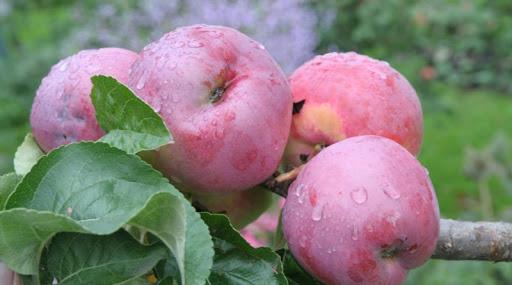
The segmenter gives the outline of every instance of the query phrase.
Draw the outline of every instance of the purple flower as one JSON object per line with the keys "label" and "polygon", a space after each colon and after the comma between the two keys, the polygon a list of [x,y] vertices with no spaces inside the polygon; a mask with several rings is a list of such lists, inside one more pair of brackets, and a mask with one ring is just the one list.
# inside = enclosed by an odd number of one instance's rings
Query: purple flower
{"label": "purple flower", "polygon": [[[151,41],[180,26],[203,23],[228,26],[238,29],[262,43],[282,67],[285,72],[289,73],[313,56],[317,41],[315,30],[317,23],[315,13],[311,10],[300,0],[222,0],[200,1],[194,0],[186,1],[150,0],[138,2],[134,8],[129,9],[124,6],[109,4],[102,4],[98,6],[94,17],[88,18],[82,15],[82,25],[74,32],[69,41],[66,53],[74,52],[80,49],[102,46],[118,46],[138,50]],[[77,4],[77,11],[81,10],[80,4]]]}

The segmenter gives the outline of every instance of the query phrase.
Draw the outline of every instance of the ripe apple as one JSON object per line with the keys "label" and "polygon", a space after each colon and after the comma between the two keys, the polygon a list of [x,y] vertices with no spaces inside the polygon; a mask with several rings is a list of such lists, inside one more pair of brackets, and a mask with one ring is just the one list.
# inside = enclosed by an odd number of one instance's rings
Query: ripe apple
{"label": "ripe apple", "polygon": [[5,264],[0,262],[0,284],[7,285],[22,285],[21,280],[19,276],[14,272],[7,268]]}
{"label": "ripe apple", "polygon": [[289,166],[297,166],[305,162],[315,154],[317,149],[349,137],[361,135],[377,135],[389,138],[399,143],[415,155],[419,152],[422,139],[423,126],[421,105],[414,89],[404,77],[385,62],[380,61],[352,52],[347,53],[331,53],[316,57],[297,69],[291,76],[289,80],[294,102],[294,112],[290,137],[285,153],[285,163]]}
{"label": "ripe apple", "polygon": [[239,229],[244,227],[255,220],[269,208],[273,200],[273,196],[271,192],[261,188],[262,187],[255,187],[245,191],[239,191],[227,193],[193,193],[191,202],[200,209],[204,209],[210,212],[224,214],[228,216],[233,226]]}
{"label": "ripe apple", "polygon": [[93,50],[85,50],[62,60],[51,68],[50,72],[43,80],[37,91],[33,104],[30,118],[33,134],[40,147],[46,152],[62,145],[84,140],[98,140],[104,133],[96,122],[95,111],[90,98],[90,94],[92,87],[91,77],[98,74],[111,76],[123,83],[127,82],[130,67],[138,55],[131,51],[118,48],[104,48]]}
{"label": "ripe apple", "polygon": [[260,183],[275,171],[283,153],[290,130],[292,106],[291,93],[285,75],[262,45],[234,29],[220,26],[195,25],[177,29],[145,47],[132,68],[129,86],[161,115],[174,138],[174,142],[158,150],[153,165],[187,192],[229,192],[246,190]]}
{"label": "ripe apple", "polygon": [[276,230],[277,232],[280,216],[280,214],[285,201],[285,198],[279,198],[272,201],[272,204],[259,218],[240,230],[240,233],[249,244],[255,248],[260,247],[270,247],[275,246]]}
{"label": "ripe apple", "polygon": [[290,188],[283,212],[283,230],[291,252],[306,270],[327,284],[400,284],[405,278],[408,270],[420,266],[429,259],[435,248],[439,230],[439,210],[435,193],[427,172],[411,153],[392,140],[377,136],[360,136],[347,139],[327,147],[308,162]]}

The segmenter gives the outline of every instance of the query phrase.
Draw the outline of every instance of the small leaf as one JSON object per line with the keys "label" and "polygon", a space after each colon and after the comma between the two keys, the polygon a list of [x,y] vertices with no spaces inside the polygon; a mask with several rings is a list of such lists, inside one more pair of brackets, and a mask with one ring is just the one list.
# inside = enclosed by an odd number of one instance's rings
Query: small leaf
{"label": "small leaf", "polygon": [[[182,272],[184,267],[183,253],[185,245],[186,218],[182,195],[157,172],[135,155],[130,155],[102,143],[83,142],[76,144],[71,144],[60,148],[43,157],[23,179],[9,198],[6,211],[0,212],[0,226],[2,233],[0,240],[0,259],[18,272],[25,274],[38,275],[38,261],[42,248],[53,235],[60,232],[70,232],[100,234],[110,234],[132,221],[143,226],[149,231],[160,237],[177,258]],[[159,211],[158,219],[154,219],[154,211]]]}
{"label": "small leaf", "polygon": [[0,210],[3,210],[4,208],[9,195],[14,191],[20,179],[21,178],[14,173],[9,173],[4,175],[0,176]]}
{"label": "small leaf", "polygon": [[149,246],[141,245],[127,233],[121,230],[113,234],[105,236],[98,236],[86,234],[68,233],[58,234],[51,242],[47,255],[48,269],[58,281],[60,285],[73,285],[86,284],[107,285],[123,283],[143,276],[153,268],[158,261],[166,257],[166,247],[160,243]]}
{"label": "small leaf", "polygon": [[278,255],[268,248],[254,248],[249,245],[232,226],[226,216],[206,213],[201,213],[202,217],[210,229],[211,235],[213,236],[215,253],[213,266],[208,280],[210,284],[288,284],[283,272],[282,264]]}
{"label": "small leaf", "polygon": [[289,251],[284,249],[278,251],[278,253],[281,257],[284,268],[284,271],[290,285],[321,285],[324,284],[317,280],[313,277],[301,267]]}
{"label": "small leaf", "polygon": [[152,108],[139,98],[127,87],[120,83],[115,78],[104,76],[95,76],[91,78],[93,85],[91,96],[92,102],[96,110],[96,117],[101,128],[108,133],[100,140],[111,145],[124,150],[129,153],[136,153],[143,150],[150,150],[155,149],[170,142],[172,138],[162,119]]}
{"label": "small leaf", "polygon": [[44,153],[40,148],[36,142],[32,134],[28,133],[25,137],[21,145],[18,147],[14,157],[14,167],[16,174],[23,176],[27,174],[30,170],[44,154]]}

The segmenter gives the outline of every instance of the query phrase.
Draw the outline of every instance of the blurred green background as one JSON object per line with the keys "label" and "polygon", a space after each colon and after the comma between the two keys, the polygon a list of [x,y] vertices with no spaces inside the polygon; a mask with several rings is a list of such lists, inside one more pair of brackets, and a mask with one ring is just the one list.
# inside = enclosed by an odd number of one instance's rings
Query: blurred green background
{"label": "blurred green background", "polygon": [[[81,49],[110,45],[139,49],[147,42],[180,25],[205,22],[234,26],[262,41],[288,73],[316,53],[354,50],[388,62],[407,77],[421,96],[425,119],[425,135],[420,160],[428,168],[437,192],[443,217],[475,220],[480,219],[512,221],[512,155],[510,151],[512,135],[512,0],[430,0],[408,1],[347,0],[303,1],[296,0],[258,1],[253,0],[183,1],[106,1],[0,0],[0,174],[11,170],[13,153],[29,128],[28,119],[32,99],[41,80],[57,60],[70,55]],[[431,261],[425,266],[412,272],[407,284],[512,284],[512,265],[504,263]]]}

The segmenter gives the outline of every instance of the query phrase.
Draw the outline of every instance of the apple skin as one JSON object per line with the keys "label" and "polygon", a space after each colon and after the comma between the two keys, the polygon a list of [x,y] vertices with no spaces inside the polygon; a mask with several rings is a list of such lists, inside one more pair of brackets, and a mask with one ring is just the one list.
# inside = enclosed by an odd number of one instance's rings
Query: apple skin
{"label": "apple skin", "polygon": [[128,50],[117,48],[103,48],[94,50],[85,50],[64,59],[52,67],[50,72],[43,80],[37,91],[33,104],[30,119],[33,134],[40,147],[46,152],[62,145],[85,140],[97,140],[104,134],[97,122],[94,108],[91,101],[90,94],[92,87],[91,77],[99,74],[111,76],[123,83],[127,83],[130,66],[138,57],[137,53]]}
{"label": "apple skin", "polygon": [[[289,81],[295,106],[289,142],[285,152],[285,164],[292,168],[302,164],[315,153],[315,146],[329,145],[349,137],[363,135],[378,135],[393,139],[415,155],[419,152],[422,140],[423,124],[421,105],[415,90],[403,76],[386,63],[354,52],[346,53],[331,53],[316,57],[297,69],[290,77]],[[299,103],[305,99],[301,108]]]}
{"label": "apple skin", "polygon": [[392,140],[377,136],[360,136],[347,139],[327,147],[307,163],[290,188],[283,212],[283,228],[285,237],[292,253],[304,268],[326,284],[401,284],[405,278],[408,270],[420,266],[429,259],[435,248],[439,230],[439,210],[436,196],[428,174],[418,161],[404,148]]}
{"label": "apple skin", "polygon": [[230,192],[246,190],[258,184],[270,176],[276,169],[282,156],[290,130],[292,105],[291,92],[285,75],[262,45],[234,29],[220,26],[195,25],[177,29],[145,47],[132,68],[129,85],[137,94],[160,114],[173,136],[174,142],[158,150],[153,165],[187,192]]}
{"label": "apple skin", "polygon": [[271,192],[260,187],[256,187],[245,191],[240,191],[228,193],[194,193],[192,196],[191,201],[194,205],[198,205],[200,209],[205,209],[211,212],[224,214],[228,216],[232,224],[235,228],[240,229],[244,227],[259,218],[270,206],[273,200],[273,196]]}

